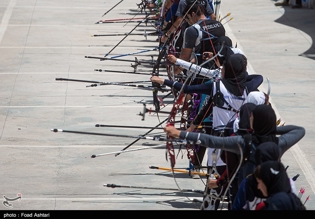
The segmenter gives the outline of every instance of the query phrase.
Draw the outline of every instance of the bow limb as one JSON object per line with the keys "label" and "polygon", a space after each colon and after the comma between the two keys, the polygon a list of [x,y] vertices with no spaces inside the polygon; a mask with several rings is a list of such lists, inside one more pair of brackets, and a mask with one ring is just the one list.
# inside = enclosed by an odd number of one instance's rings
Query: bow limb
{"label": "bow limb", "polygon": [[[181,92],[180,93],[172,107],[170,114],[167,121],[167,126],[174,126],[175,122],[175,118],[177,113],[178,108],[179,109],[182,102],[183,96],[184,98],[184,94],[185,93]],[[174,167],[176,162],[175,159],[175,154],[173,142],[173,138],[169,136],[167,136],[167,138],[166,147],[167,151],[171,166],[172,170]]]}
{"label": "bow limb", "polygon": [[[184,83],[174,104],[170,114],[170,119],[168,120],[168,124],[172,126],[174,126],[173,120],[174,121],[175,121],[176,109],[177,111],[182,103],[182,102],[185,97],[183,90],[187,82],[190,78],[192,75],[191,73],[186,79]],[[175,163],[174,148],[172,144],[172,141],[171,141],[167,144],[167,148],[171,163],[172,168],[174,167]],[[187,127],[183,121],[185,120],[184,116],[187,116],[187,103],[184,103],[186,102],[185,100],[182,108],[182,120],[181,127],[182,129],[186,129]],[[223,45],[222,45],[219,52],[214,56],[208,60],[208,62],[215,59],[220,53],[222,51],[223,47]],[[202,65],[204,64],[206,63],[202,63]]]}
{"label": "bow limb", "polygon": [[[242,164],[243,154],[242,148],[238,143],[237,145],[240,151],[240,161],[238,165],[233,173],[231,178],[229,178],[229,173],[227,173],[227,180],[222,186],[221,184],[221,189],[217,189],[209,188],[209,180],[218,180],[218,177],[215,177],[216,173],[208,176],[207,183],[204,192],[204,197],[200,210],[227,210],[223,208],[228,207],[229,203],[225,206],[222,205],[224,204],[226,199],[228,200],[227,195],[228,191],[230,188],[231,184],[235,178]],[[215,162],[213,162],[213,166],[211,172],[210,170],[210,174],[214,168],[215,170]]]}
{"label": "bow limb", "polygon": [[[223,45],[222,45],[219,52],[214,56],[205,62],[200,65],[200,66],[192,64],[186,65],[185,66],[183,65],[184,68],[192,73],[199,74],[203,76],[210,77],[211,80],[213,81],[217,80],[217,79],[220,75],[220,69],[218,70],[209,70],[203,71],[207,68],[204,68],[200,67],[209,62],[213,60],[219,55],[223,48]],[[204,74],[200,74],[202,71],[207,72]],[[197,100],[198,106],[200,103],[201,102]],[[210,109],[211,105],[210,104],[207,111]],[[185,62],[186,61],[182,62],[185,63]],[[198,114],[194,115],[197,116],[197,115]],[[186,63],[188,63],[187,61]]]}
{"label": "bow limb", "polygon": [[[163,44],[159,52],[159,54],[152,71],[152,76],[159,76],[159,69],[162,58],[165,57],[166,51],[167,47],[166,49],[167,42]],[[160,102],[158,96],[158,88],[160,88],[160,84],[156,83],[157,82],[152,82],[152,86],[156,88],[156,89],[153,90],[153,103],[155,107],[155,111],[158,112],[160,109]]]}
{"label": "bow limb", "polygon": [[268,86],[267,95],[270,96],[271,89],[270,82],[269,78],[267,78]]}
{"label": "bow limb", "polygon": [[[169,116],[167,122],[168,126],[174,126],[175,122],[175,117],[177,113],[177,110],[181,108],[180,107],[182,104],[185,97],[184,88],[190,78],[190,76],[188,76],[183,84],[175,101],[173,105]],[[173,143],[172,138],[173,137],[167,136],[167,150],[170,160],[171,164],[171,168],[174,168],[175,164],[175,156]]]}
{"label": "bow limb", "polygon": [[[223,48],[224,43],[223,43],[218,53],[214,56],[205,62],[200,65],[200,67],[197,66],[197,65],[190,63],[191,64],[187,64],[188,62],[182,60],[183,62],[181,63],[186,63],[186,65],[182,65],[185,69],[192,72],[193,73],[198,74],[205,68],[201,68],[201,66],[213,60],[219,55]],[[186,100],[182,108],[182,117],[186,115],[187,118],[187,112],[188,114],[187,109],[188,106]],[[207,74],[209,77],[211,75],[211,79],[214,80],[218,77],[219,73],[214,73],[209,75]],[[189,79],[192,75],[191,73],[187,78],[185,82],[182,87],[182,90],[185,84]],[[181,128],[186,129],[187,126],[181,126]],[[210,71],[211,70],[207,71],[208,72]]]}
{"label": "bow limb", "polygon": [[[176,51],[176,43],[181,34],[181,27],[189,11],[197,2],[197,0],[195,0],[187,11],[183,16],[184,17],[178,17],[176,21],[173,24],[166,32],[162,37],[166,36],[166,40],[164,44],[168,44],[168,54],[172,54],[175,55]],[[168,65],[167,70],[168,75],[170,80],[174,80],[175,79],[174,74],[174,66]],[[175,90],[173,93],[176,98]],[[162,10],[166,9],[163,6]],[[167,33],[170,32],[170,33],[168,36]],[[167,1],[165,0],[163,3],[164,3]]]}

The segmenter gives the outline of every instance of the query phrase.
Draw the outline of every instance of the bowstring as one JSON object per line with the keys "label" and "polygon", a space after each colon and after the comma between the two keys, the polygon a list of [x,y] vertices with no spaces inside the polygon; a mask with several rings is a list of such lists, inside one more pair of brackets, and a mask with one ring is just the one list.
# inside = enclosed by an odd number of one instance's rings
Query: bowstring
{"label": "bowstring", "polygon": [[[170,42],[174,40],[176,36],[176,31],[177,33],[179,29],[183,23],[183,22],[185,19],[185,18],[190,10],[193,6],[194,5],[197,3],[197,0],[194,1],[194,2],[187,11],[183,17],[183,18],[179,25],[174,27],[176,27],[176,28],[173,34],[172,40]],[[179,185],[175,177],[174,169],[171,164],[171,167],[173,178],[177,187],[180,192],[182,192],[182,190]],[[183,90],[187,82],[191,75],[189,75],[185,80],[181,89],[178,93],[178,97],[180,97],[181,92],[183,92]],[[189,197],[185,195],[185,196],[189,201],[193,202],[194,201],[189,198]],[[176,99],[175,102],[176,104]],[[166,41],[167,43],[167,40]]]}

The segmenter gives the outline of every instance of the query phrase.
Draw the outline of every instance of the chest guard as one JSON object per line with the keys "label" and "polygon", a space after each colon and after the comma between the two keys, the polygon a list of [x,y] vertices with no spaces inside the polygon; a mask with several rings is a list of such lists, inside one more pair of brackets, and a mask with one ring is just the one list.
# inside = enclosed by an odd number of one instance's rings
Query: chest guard
{"label": "chest guard", "polygon": [[[220,88],[220,81],[217,81],[216,84],[216,90],[214,95],[213,96],[213,105],[225,110],[232,111],[236,113],[240,112],[239,111],[238,109],[235,109],[225,100],[224,95],[221,91]],[[245,100],[245,98],[240,98],[243,100]],[[223,105],[227,104],[226,105],[226,106]]]}

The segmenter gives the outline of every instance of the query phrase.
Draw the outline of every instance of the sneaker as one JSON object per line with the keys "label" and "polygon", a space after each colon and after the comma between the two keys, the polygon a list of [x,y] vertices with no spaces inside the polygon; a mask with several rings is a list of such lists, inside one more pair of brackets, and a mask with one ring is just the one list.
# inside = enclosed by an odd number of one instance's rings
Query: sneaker
{"label": "sneaker", "polygon": [[[191,178],[196,179],[200,179],[200,175],[198,174],[191,174]],[[200,172],[200,169],[194,169],[191,171],[196,172]]]}

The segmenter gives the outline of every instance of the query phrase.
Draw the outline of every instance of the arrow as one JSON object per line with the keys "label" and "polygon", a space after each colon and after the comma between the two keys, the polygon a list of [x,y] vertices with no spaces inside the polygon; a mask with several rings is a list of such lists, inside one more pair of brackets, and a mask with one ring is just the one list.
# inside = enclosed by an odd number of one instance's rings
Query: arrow
{"label": "arrow", "polygon": [[[148,33],[147,34],[145,30],[145,33],[141,34],[142,33],[132,33],[128,35],[141,35],[139,36],[143,35],[147,41],[147,36],[156,36],[160,35],[157,31]],[[97,34],[91,35],[91,37],[95,37],[108,36],[123,36],[129,34],[127,33],[120,33],[116,34],[112,33],[114,34]]]}
{"label": "arrow", "polygon": [[[85,86],[88,87],[95,87],[105,85],[114,85],[125,86],[138,88],[142,89],[151,90],[153,91],[157,89],[156,88],[152,86],[149,86],[137,84],[130,84],[120,83],[110,82],[106,82],[104,83],[96,83],[89,85]],[[172,90],[170,89],[166,89],[162,87],[161,87],[157,90],[163,92],[168,92]]]}
{"label": "arrow", "polygon": [[202,176],[209,176],[209,174],[201,172],[190,171],[182,169],[177,169],[167,168],[161,167],[152,166],[148,167],[151,169],[155,169],[162,170],[171,171],[185,173],[194,174]]}
{"label": "arrow", "polygon": [[[127,135],[116,134],[102,133],[90,132],[76,131],[59,129],[55,128],[56,129],[51,129],[52,132],[63,132],[77,134],[95,135],[104,136],[115,137],[132,138],[143,139],[147,140],[160,141],[166,141],[166,139],[165,137],[160,135],[148,136],[141,135],[137,136],[133,136]],[[176,139],[175,142],[186,142],[180,139]]]}
{"label": "arrow", "polygon": [[138,18],[122,18],[112,19],[100,20],[99,22],[115,21],[126,20],[140,20],[147,19],[145,17],[142,17]]}
{"label": "arrow", "polygon": [[105,85],[110,85],[123,84],[128,83],[126,84],[131,83],[136,83],[151,82],[149,81],[139,81],[123,82],[103,82],[97,81],[83,80],[75,79],[61,78],[57,78],[54,80],[65,81],[70,81],[79,82],[94,83]]}
{"label": "arrow", "polygon": [[[126,71],[110,70],[94,69],[94,71],[104,72],[108,72],[121,73],[131,74],[146,75],[151,76],[151,74],[149,73],[131,72]],[[169,75],[161,74],[159,75],[162,76],[167,76]]]}
{"label": "arrow", "polygon": [[220,17],[219,15],[219,20],[222,24],[222,21],[226,18],[232,14],[230,13],[228,13],[228,14],[221,18]]}
{"label": "arrow", "polygon": [[[152,187],[148,187],[132,186],[127,186],[112,184],[105,184],[102,186],[112,188],[129,188],[144,189],[161,190],[167,190],[178,191],[178,189],[166,188]],[[193,192],[201,194],[203,194],[203,191],[199,190],[189,189],[181,189],[181,192]]]}
{"label": "arrow", "polygon": [[153,21],[157,20],[156,19],[152,19],[148,18],[147,19],[143,18],[142,17],[143,21],[140,21],[132,19],[130,20],[129,18],[128,21],[124,20],[101,20],[95,23],[95,24],[99,24],[114,23],[145,23],[145,24],[149,22],[151,23],[155,23]]}
{"label": "arrow", "polygon": [[85,56],[85,58],[98,59],[102,61],[105,60],[119,61],[128,62],[135,62],[137,64],[141,65],[141,63],[151,64],[155,64],[154,63],[153,61],[140,61],[136,58],[138,57],[135,57],[135,60],[121,59],[114,58],[112,57],[106,57],[108,58],[103,57],[87,56]]}
{"label": "arrow", "polygon": [[155,51],[159,49],[157,48],[152,48],[154,49],[150,49],[137,52],[130,53],[119,55],[114,56],[110,57],[113,59],[114,58],[125,56],[138,54],[151,51]]}
{"label": "arrow", "polygon": [[303,204],[303,205],[307,204],[305,203],[309,200],[310,194],[306,199],[304,203]]}
{"label": "arrow", "polygon": [[[137,83],[136,81],[134,82],[129,83],[127,82],[103,82],[95,81],[81,80],[75,79],[61,78],[57,78],[54,80],[63,81],[70,81],[79,82],[94,83],[90,85],[85,86],[88,87],[95,87],[105,85],[112,85],[125,86],[132,87],[149,90],[156,90],[156,88],[152,86],[141,85],[135,84],[131,84],[133,83]],[[159,91],[164,92],[169,92],[172,90],[170,89],[165,89],[164,87],[160,87],[159,90]],[[147,82],[145,81],[140,81],[143,82]]]}

